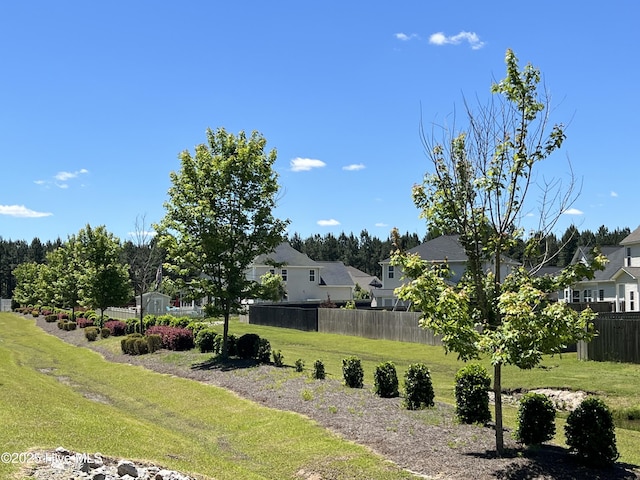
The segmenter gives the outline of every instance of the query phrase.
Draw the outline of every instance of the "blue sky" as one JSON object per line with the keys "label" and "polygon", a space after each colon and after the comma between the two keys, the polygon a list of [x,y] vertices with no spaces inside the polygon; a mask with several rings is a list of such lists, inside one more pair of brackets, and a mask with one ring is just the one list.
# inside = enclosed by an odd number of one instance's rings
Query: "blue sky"
{"label": "blue sky", "polygon": [[563,152],[544,162],[537,179],[567,179],[568,159],[582,184],[580,197],[557,225],[560,233],[572,222],[580,228],[639,226],[640,216],[632,206],[640,204],[638,138],[640,102],[637,22],[640,6],[637,1],[587,2],[553,2],[401,1],[397,2],[289,1],[94,1],[4,1],[0,6],[0,235],[3,239],[65,239],[87,224],[102,225],[122,239],[127,239],[140,215],[150,224],[163,218],[170,171],[179,169],[178,153],[205,141],[206,127],[261,132],[278,154],[276,165],[283,191],[276,215],[292,220],[288,231],[303,235],[367,231],[382,238],[394,227],[423,236],[426,228],[411,200],[411,188],[430,169],[419,136],[419,122],[444,124],[462,109],[462,98],[488,100],[491,81],[503,78],[505,49],[513,48],[522,65],[530,62],[541,69],[554,106],[552,120],[569,124]]}

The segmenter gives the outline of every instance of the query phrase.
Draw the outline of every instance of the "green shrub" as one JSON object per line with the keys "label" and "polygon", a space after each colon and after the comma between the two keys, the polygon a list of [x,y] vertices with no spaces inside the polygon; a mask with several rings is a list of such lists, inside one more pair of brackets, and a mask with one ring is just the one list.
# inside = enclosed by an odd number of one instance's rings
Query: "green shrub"
{"label": "green shrub", "polygon": [[133,344],[133,348],[135,356],[136,355],[141,355],[149,353],[149,349],[148,345],[147,338],[143,337],[144,338],[135,338]]}
{"label": "green shrub", "polygon": [[304,361],[300,358],[295,361],[295,371],[298,372],[303,372],[304,370]]}
{"label": "green shrub", "polygon": [[35,309],[31,311],[32,317],[36,318],[40,315],[40,311],[37,309]]}
{"label": "green shrub", "polygon": [[203,328],[205,329],[200,329],[195,337],[195,346],[199,349],[201,353],[214,352],[216,347],[216,339],[218,335],[215,331],[209,328]]}
{"label": "green shrub", "polygon": [[268,340],[264,338],[259,338],[258,351],[256,356],[256,360],[261,363],[269,363],[271,356],[271,346]]}
{"label": "green shrub", "polygon": [[64,329],[64,324],[67,323],[63,320],[58,320],[57,323],[57,327],[60,329]]}
{"label": "green shrub", "polygon": [[66,324],[66,329],[70,331],[75,330],[77,327],[77,323],[72,321],[67,321]]}
{"label": "green shrub", "polygon": [[50,314],[45,316],[45,321],[49,323],[52,323],[57,321],[58,320],[58,316],[55,314]]}
{"label": "green shrub", "polygon": [[135,355],[135,344],[137,339],[143,338],[143,335],[139,333],[133,333],[135,334],[130,334],[121,339],[121,349],[124,354]]}
{"label": "green shrub", "polygon": [[273,361],[275,366],[278,367],[283,367],[284,365],[284,357],[280,350],[276,350],[272,353],[273,357]]}
{"label": "green shrub", "polygon": [[489,396],[488,394],[491,380],[485,368],[476,364],[470,364],[458,371],[455,378],[456,415],[463,424],[480,423],[485,424],[491,420],[491,414],[489,408]]}
{"label": "green shrub", "polygon": [[156,351],[160,350],[162,347],[162,339],[161,335],[155,334],[151,334],[146,337],[148,345],[148,349],[149,353],[153,353]]}
{"label": "green shrub", "polygon": [[589,397],[581,402],[579,406],[568,416],[565,427],[566,443],[585,463],[597,466],[605,466],[613,463],[620,457],[616,446],[615,427],[612,414],[604,402],[594,397]]}
{"label": "green shrub", "polygon": [[387,361],[388,362],[383,362],[376,366],[374,373],[374,390],[377,395],[384,398],[389,398],[398,397],[399,393],[398,389],[399,385],[396,369],[393,362]]}
{"label": "green shrub", "polygon": [[111,335],[111,331],[109,328],[105,327],[104,327],[100,330],[100,334],[102,338],[107,338]]}
{"label": "green shrub", "polygon": [[260,339],[259,335],[252,333],[248,333],[243,335],[238,339],[236,347],[237,349],[237,356],[244,359],[257,358],[260,345]]}
{"label": "green shrub", "polygon": [[[228,354],[230,356],[236,356],[238,355],[238,351],[237,346],[239,338],[235,335],[233,334],[229,334],[227,338],[227,342]],[[222,349],[222,342],[223,338],[221,335],[221,340],[220,349]]]}
{"label": "green shrub", "polygon": [[85,327],[84,332],[85,336],[88,341],[94,341],[96,340],[98,336],[100,331],[99,327]]}
{"label": "green shrub", "polygon": [[404,404],[407,409],[412,410],[416,410],[434,406],[434,391],[432,381],[430,376],[430,372],[426,365],[421,363],[410,364],[404,376],[404,383],[405,395]]}
{"label": "green shrub", "polygon": [[358,357],[353,356],[342,359],[342,368],[344,380],[346,385],[351,388],[362,388],[364,375],[363,369],[361,361]]}
{"label": "green shrub", "polygon": [[516,430],[514,435],[517,440],[525,445],[538,445],[552,439],[555,434],[555,422],[556,412],[553,402],[545,395],[531,392],[524,395],[521,400],[519,405]]}
{"label": "green shrub", "polygon": [[190,321],[186,327],[192,331],[195,339],[197,335],[201,330],[209,328],[210,330],[210,325],[208,322],[196,321]]}
{"label": "green shrub", "polygon": [[137,333],[141,333],[140,328],[140,319],[138,318],[130,318],[125,321],[126,326],[125,329],[125,333],[128,334]]}
{"label": "green shrub", "polygon": [[326,374],[325,373],[325,368],[324,363],[320,360],[316,360],[314,363],[314,368],[312,376],[314,379],[321,380],[325,379]]}

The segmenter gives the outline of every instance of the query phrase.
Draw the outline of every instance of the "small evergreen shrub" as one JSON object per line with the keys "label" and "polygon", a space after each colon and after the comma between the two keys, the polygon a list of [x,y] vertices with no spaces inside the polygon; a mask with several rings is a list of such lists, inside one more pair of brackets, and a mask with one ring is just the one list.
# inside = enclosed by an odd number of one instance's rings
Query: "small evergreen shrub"
{"label": "small evergreen shrub", "polygon": [[491,420],[491,414],[489,408],[489,396],[488,394],[491,380],[485,368],[476,364],[470,364],[458,371],[455,378],[456,414],[460,421],[467,424],[476,423],[485,424]]}
{"label": "small evergreen shrub", "polygon": [[[227,341],[228,355],[231,356],[238,356],[237,344],[239,339],[236,335],[232,334],[228,334]],[[222,344],[223,336],[221,335],[220,351],[222,348]]]}
{"label": "small evergreen shrub", "polygon": [[57,321],[58,319],[57,315],[53,314],[49,314],[45,316],[45,321],[49,323],[52,323]]}
{"label": "small evergreen shrub", "polygon": [[159,335],[155,334],[151,334],[146,337],[148,345],[148,349],[149,353],[153,353],[156,351],[160,350],[162,347],[162,337]]}
{"label": "small evergreen shrub", "polygon": [[40,311],[37,309],[35,309],[31,311],[31,313],[32,317],[36,318],[40,315]]}
{"label": "small evergreen shrub", "polygon": [[60,329],[64,329],[64,324],[67,323],[63,320],[58,320],[57,323],[57,327]]}
{"label": "small evergreen shrub", "polygon": [[404,405],[409,410],[417,410],[434,406],[434,391],[429,370],[425,364],[419,363],[409,365],[404,377],[404,384],[405,394]]}
{"label": "small evergreen shrub", "polygon": [[125,321],[126,326],[125,328],[125,332],[126,334],[137,333],[141,333],[140,328],[140,320],[141,319],[133,317],[135,318],[130,318]]}
{"label": "small evergreen shrub", "polygon": [[104,323],[104,327],[110,329],[111,335],[116,336],[122,336],[126,334],[126,328],[127,326],[125,322],[118,320],[109,320]]}
{"label": "small evergreen shrub", "polygon": [[124,354],[135,355],[136,353],[135,344],[138,339],[143,338],[143,334],[135,333],[134,334],[130,334],[121,339],[121,349]]}
{"label": "small evergreen shrub", "polygon": [[314,367],[312,377],[315,379],[320,380],[324,380],[325,378],[325,368],[324,363],[320,360],[316,360],[314,363]]}
{"label": "small evergreen shrub", "polygon": [[524,395],[521,400],[518,411],[517,423],[517,427],[514,435],[517,440],[525,445],[538,445],[552,439],[555,434],[555,422],[556,412],[553,402],[545,395],[531,392]]}
{"label": "small evergreen shrub", "polygon": [[398,389],[399,385],[396,369],[393,362],[387,361],[388,362],[383,362],[376,366],[374,373],[374,390],[377,395],[384,398],[389,398],[398,397],[399,393]]}
{"label": "small evergreen shrub", "polygon": [[303,372],[304,370],[304,361],[300,358],[295,361],[295,371],[298,372]]}
{"label": "small evergreen shrub", "polygon": [[344,380],[346,385],[351,388],[362,388],[364,375],[363,369],[361,363],[361,361],[358,357],[352,356],[342,360],[342,368]]}
{"label": "small evergreen shrub", "polygon": [[148,345],[147,338],[135,338],[133,344],[134,355],[141,355],[149,353],[149,349]]}
{"label": "small evergreen shrub", "polygon": [[90,326],[85,328],[84,331],[85,336],[88,341],[95,341],[99,335],[100,329],[97,327]]}
{"label": "small evergreen shrub", "polygon": [[238,338],[236,347],[237,351],[237,356],[244,359],[257,358],[260,344],[260,339],[259,335],[252,333],[247,333]]}
{"label": "small evergreen shrub", "polygon": [[269,363],[271,356],[271,346],[268,340],[264,338],[260,338],[259,341],[257,354],[255,358],[260,363]]}
{"label": "small evergreen shrub", "polygon": [[568,415],[565,427],[566,443],[584,462],[596,466],[607,466],[615,462],[620,457],[616,446],[615,427],[612,414],[605,403],[594,397],[589,397],[582,401],[578,407]]}
{"label": "small evergreen shrub", "polygon": [[178,317],[174,316],[170,316],[171,318],[169,322],[169,326],[183,328],[187,328],[191,320],[188,316],[182,316]]}
{"label": "small evergreen shrub", "polygon": [[275,350],[272,352],[274,365],[277,367],[283,367],[284,365],[284,357],[281,352],[281,350]]}
{"label": "small evergreen shrub", "polygon": [[201,353],[214,352],[216,347],[216,339],[218,335],[215,331],[209,328],[203,328],[205,329],[200,329],[195,337],[195,346],[199,349]]}
{"label": "small evergreen shrub", "polygon": [[67,321],[65,325],[65,329],[69,331],[71,331],[75,330],[77,326],[76,322],[71,321]]}
{"label": "small evergreen shrub", "polygon": [[100,334],[102,338],[108,338],[111,334],[111,330],[108,328],[104,327],[100,330]]}

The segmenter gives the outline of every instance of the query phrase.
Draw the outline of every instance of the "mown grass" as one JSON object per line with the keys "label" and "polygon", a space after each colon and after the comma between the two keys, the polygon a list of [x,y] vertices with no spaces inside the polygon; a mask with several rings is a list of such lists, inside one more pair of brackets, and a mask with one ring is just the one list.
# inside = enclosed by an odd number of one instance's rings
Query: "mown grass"
{"label": "mown grass", "polygon": [[[361,358],[365,374],[365,384],[373,385],[373,374],[376,365],[384,361],[393,361],[396,366],[401,385],[404,374],[410,363],[423,362],[430,368],[437,401],[454,404],[454,375],[465,364],[458,360],[455,354],[445,354],[443,348],[417,344],[355,337],[245,324],[234,319],[230,326],[230,332],[236,335],[252,332],[268,339],[274,349],[281,350],[286,365],[293,366],[297,358],[303,359],[307,370],[311,369],[314,361],[318,359],[323,360],[328,377],[342,379],[342,359],[352,354]],[[519,389],[552,388],[582,390],[599,396],[613,411],[618,423],[616,432],[618,448],[621,453],[621,461],[640,466],[640,421],[627,419],[640,412],[640,365],[608,362],[580,362],[574,352],[558,356],[547,356],[537,368],[525,371],[513,366],[503,366],[502,385],[504,389],[515,390]],[[565,446],[564,427],[567,414],[562,412],[558,416],[555,443]],[[505,404],[504,413],[505,426],[515,429],[517,408]],[[167,362],[184,362],[187,357],[177,355],[163,357]],[[479,361],[492,374],[494,370],[487,359]]]}
{"label": "mown grass", "polygon": [[[274,479],[293,478],[299,470],[322,472],[327,478],[346,479],[403,479],[411,476],[366,449],[341,439],[299,415],[265,408],[240,398],[222,389],[177,377],[155,373],[135,366],[108,362],[90,350],[69,345],[37,328],[33,320],[4,312],[0,318],[0,444],[5,452],[24,452],[33,448],[54,448],[60,445],[79,452],[153,461],[170,468],[218,479]],[[0,464],[0,478],[9,478],[18,473],[19,464]]]}

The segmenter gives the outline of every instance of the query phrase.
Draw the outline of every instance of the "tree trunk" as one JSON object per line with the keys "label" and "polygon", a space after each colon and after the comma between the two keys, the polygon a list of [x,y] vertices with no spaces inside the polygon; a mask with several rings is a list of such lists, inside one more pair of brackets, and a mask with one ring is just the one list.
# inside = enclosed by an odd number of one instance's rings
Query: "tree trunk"
{"label": "tree trunk", "polygon": [[222,357],[224,360],[228,359],[228,340],[229,322],[230,312],[225,310],[224,317],[223,336]]}
{"label": "tree trunk", "polygon": [[502,457],[504,453],[503,421],[502,414],[501,380],[501,364],[499,363],[494,366],[494,383],[495,413],[495,432],[497,456]]}

